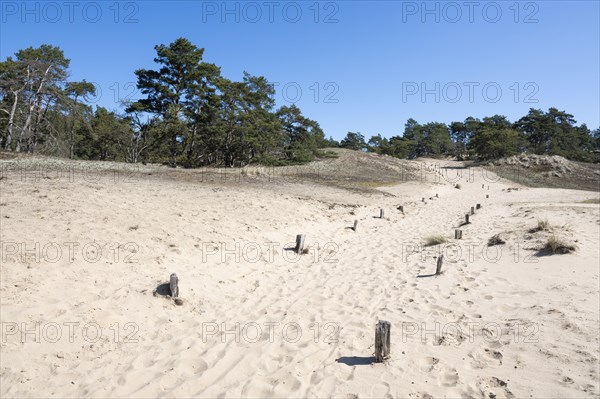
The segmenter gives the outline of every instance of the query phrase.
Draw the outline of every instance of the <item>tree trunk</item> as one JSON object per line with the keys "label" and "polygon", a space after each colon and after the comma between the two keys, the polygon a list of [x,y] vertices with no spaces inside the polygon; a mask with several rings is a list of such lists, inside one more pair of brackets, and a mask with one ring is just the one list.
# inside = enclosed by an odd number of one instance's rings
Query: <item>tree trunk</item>
{"label": "tree trunk", "polygon": [[28,146],[28,152],[33,153],[37,147],[38,137],[42,120],[42,100],[39,96],[37,103],[37,109],[35,125],[33,129],[33,134],[31,138],[30,142]]}
{"label": "tree trunk", "polygon": [[14,119],[16,112],[18,101],[18,96],[19,92],[17,91],[13,91],[14,99],[9,116],[8,124],[6,133],[7,133],[6,141],[4,147],[6,150],[10,150],[12,138],[12,128],[14,124]]}
{"label": "tree trunk", "polygon": [[188,166],[193,166],[191,165],[192,161],[194,152],[195,144],[195,140],[197,132],[197,124],[195,123],[191,133],[190,144],[187,152]]}
{"label": "tree trunk", "polygon": [[46,70],[44,74],[36,91],[35,95],[30,104],[29,109],[25,123],[22,128],[19,135],[19,139],[17,145],[16,152],[20,152],[22,140],[25,133],[27,131],[30,129],[31,122],[34,109],[35,109],[36,101],[40,96],[41,92],[47,76],[50,70],[54,66],[51,64]]}

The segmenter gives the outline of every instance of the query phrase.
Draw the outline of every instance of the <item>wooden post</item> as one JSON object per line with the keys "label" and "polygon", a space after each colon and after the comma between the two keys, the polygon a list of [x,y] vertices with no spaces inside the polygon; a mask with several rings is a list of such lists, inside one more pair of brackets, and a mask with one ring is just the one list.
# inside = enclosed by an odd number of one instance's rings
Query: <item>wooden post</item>
{"label": "wooden post", "polygon": [[179,296],[178,279],[177,275],[174,273],[170,275],[170,281],[169,285],[171,294],[171,297],[176,298]]}
{"label": "wooden post", "polygon": [[486,197],[486,199],[489,199],[489,194],[487,194]]}
{"label": "wooden post", "polygon": [[459,229],[455,229],[455,239],[462,239],[462,230]]}
{"label": "wooden post", "polygon": [[469,224],[470,223],[469,220],[469,214],[465,214],[465,224]]}
{"label": "wooden post", "polygon": [[425,197],[422,197],[422,202],[425,202]]}
{"label": "wooden post", "polygon": [[358,220],[355,220],[354,222],[353,231],[356,232],[357,230]]}
{"label": "wooden post", "polygon": [[481,204],[476,204],[476,209],[480,209],[481,208]]}
{"label": "wooden post", "polygon": [[296,247],[295,249],[297,254],[302,254],[304,250],[305,236],[306,235],[297,235],[296,238]]}
{"label": "wooden post", "polygon": [[473,215],[474,215],[475,211],[475,209],[476,208],[472,207],[471,208],[470,214]]}
{"label": "wooden post", "polygon": [[391,340],[390,338],[391,322],[379,320],[376,326],[375,337],[375,362],[383,362],[385,358],[389,356],[390,352],[390,346]]}
{"label": "wooden post", "polygon": [[485,187],[485,184],[482,184],[482,189],[486,188]]}
{"label": "wooden post", "polygon": [[380,208],[380,218],[383,219],[384,217],[384,209],[382,208]]}
{"label": "wooden post", "polygon": [[434,274],[439,275],[441,272],[443,260],[443,255],[441,255],[438,257],[436,269],[436,273]]}

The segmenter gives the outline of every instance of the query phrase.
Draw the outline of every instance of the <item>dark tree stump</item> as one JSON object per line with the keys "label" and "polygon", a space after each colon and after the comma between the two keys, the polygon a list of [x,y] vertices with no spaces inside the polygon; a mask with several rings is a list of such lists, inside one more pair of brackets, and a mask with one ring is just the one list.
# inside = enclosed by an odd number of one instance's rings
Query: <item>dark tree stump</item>
{"label": "dark tree stump", "polygon": [[481,204],[476,204],[476,209],[480,209],[481,208]]}
{"label": "dark tree stump", "polygon": [[380,218],[383,219],[384,217],[384,209],[381,208],[380,211]]}
{"label": "dark tree stump", "polygon": [[305,236],[306,235],[297,235],[296,238],[296,245],[295,249],[296,253],[301,254],[302,254],[304,250]]}
{"label": "dark tree stump", "polygon": [[470,217],[469,214],[465,214],[465,224],[469,224],[470,223],[469,218]]}
{"label": "dark tree stump", "polygon": [[455,229],[455,239],[462,239],[462,230],[459,229]]}
{"label": "dark tree stump", "polygon": [[400,210],[403,214],[404,212],[404,208],[401,204],[398,208],[398,210]]}
{"label": "dark tree stump", "polygon": [[489,198],[489,194],[487,194],[486,197],[486,199]]}
{"label": "dark tree stump", "polygon": [[471,209],[470,214],[473,215],[474,215],[475,211],[475,207],[471,207]]}
{"label": "dark tree stump", "polygon": [[390,354],[391,334],[390,336],[391,328],[391,322],[379,320],[376,326],[375,337],[375,362],[379,363],[384,361]]}
{"label": "dark tree stump", "polygon": [[354,223],[353,227],[353,231],[356,232],[357,230],[358,220],[355,220]]}
{"label": "dark tree stump", "polygon": [[434,274],[439,275],[441,272],[443,261],[443,255],[441,255],[438,257],[436,269],[436,273]]}
{"label": "dark tree stump", "polygon": [[169,285],[171,296],[171,297],[176,298],[179,296],[178,279],[177,275],[174,273],[170,275],[170,281]]}

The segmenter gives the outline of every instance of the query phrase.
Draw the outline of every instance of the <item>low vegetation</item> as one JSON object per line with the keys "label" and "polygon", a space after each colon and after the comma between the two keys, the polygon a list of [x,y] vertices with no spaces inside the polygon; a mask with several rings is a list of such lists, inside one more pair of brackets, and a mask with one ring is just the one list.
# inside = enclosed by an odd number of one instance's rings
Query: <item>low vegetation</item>
{"label": "low vegetation", "polygon": [[448,238],[446,236],[439,234],[441,235],[432,235],[425,238],[425,246],[430,246],[437,245],[448,242]]}
{"label": "low vegetation", "polygon": [[593,191],[600,191],[600,163],[588,163],[572,161],[560,156],[544,156],[532,154],[521,154],[519,155],[484,163],[480,165],[501,177],[529,187],[543,187],[575,189]]}
{"label": "low vegetation", "polygon": [[499,235],[501,234],[495,234],[495,235],[491,237],[488,241],[488,246],[492,246],[505,244],[505,240]]}
{"label": "low vegetation", "polygon": [[548,238],[541,250],[549,252],[553,254],[565,254],[570,253],[576,250],[575,246],[567,242],[556,234],[551,234]]}
{"label": "low vegetation", "polygon": [[541,231],[547,230],[551,227],[547,219],[538,219],[537,222],[536,226],[535,226],[527,231],[530,233],[535,233]]}

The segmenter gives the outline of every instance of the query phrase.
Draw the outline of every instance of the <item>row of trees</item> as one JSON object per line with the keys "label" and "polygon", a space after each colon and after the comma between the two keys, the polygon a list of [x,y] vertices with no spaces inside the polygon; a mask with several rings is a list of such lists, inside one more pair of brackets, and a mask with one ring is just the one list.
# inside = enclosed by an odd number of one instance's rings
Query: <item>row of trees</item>
{"label": "row of trees", "polygon": [[138,88],[145,97],[136,101],[124,104],[125,114],[119,115],[99,106],[94,110],[85,101],[86,96],[95,94],[95,86],[87,81],[73,82],[68,80],[69,61],[60,48],[48,45],[22,50],[0,64],[0,145],[6,150],[33,153],[37,152],[82,159],[161,162],[192,167],[207,165],[242,166],[251,162],[279,164],[311,161],[323,148],[330,145],[318,123],[304,116],[297,106],[285,106],[275,110],[274,87],[266,78],[245,73],[240,83],[222,77],[219,66],[202,61],[204,50],[197,47],[183,37],[168,45],[155,46],[157,69],[142,69],[135,71]]}
{"label": "row of trees", "polygon": [[578,126],[572,115],[554,108],[545,111],[534,109],[514,123],[499,115],[479,119],[468,117],[462,122],[420,124],[411,118],[407,122],[402,135],[384,139],[381,135],[372,136],[367,143],[361,133],[351,132],[339,143],[331,139],[327,140],[318,123],[302,115],[300,109],[293,105],[275,109],[274,86],[264,77],[244,73],[243,80],[238,82],[224,78],[218,66],[203,61],[204,51],[182,37],[170,44],[156,46],[155,69],[136,70],[137,86],[144,98],[123,104],[124,113],[120,115],[101,107],[92,108],[85,99],[96,92],[94,85],[85,81],[69,81],[69,61],[60,48],[49,45],[21,50],[0,64],[0,145],[3,149],[17,152],[42,153],[80,159],[113,160],[131,162],[159,162],[190,167],[209,165],[242,166],[252,162],[271,164],[304,163],[323,153],[322,148],[339,146],[405,158],[452,155],[458,158],[493,159],[526,151],[538,154],[560,155],[572,159],[588,161],[599,159],[594,153],[600,151],[600,130],[590,131],[585,124]]}
{"label": "row of trees", "polygon": [[525,152],[549,155],[559,155],[571,159],[583,161],[598,161],[600,149],[600,129],[592,131],[584,124],[577,126],[573,116],[555,108],[551,108],[546,112],[532,108],[527,115],[512,124],[505,116],[497,115],[480,119],[469,117],[462,122],[453,122],[449,125],[437,122],[420,124],[413,119],[408,119],[402,136],[394,136],[388,139],[380,135],[372,136],[367,142],[362,134],[350,131],[340,144],[341,147],[374,152],[402,158],[413,158],[425,156],[454,156],[460,159],[468,158],[475,159],[494,159]]}

